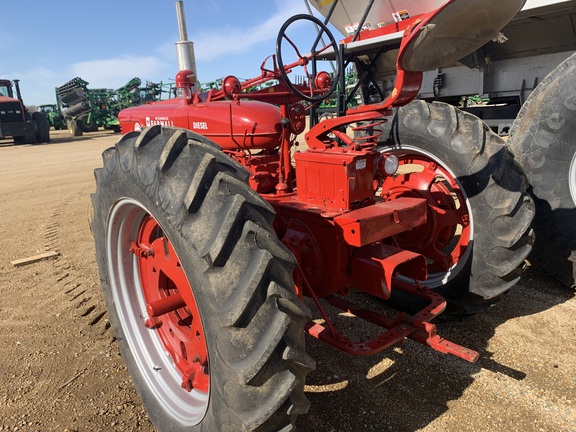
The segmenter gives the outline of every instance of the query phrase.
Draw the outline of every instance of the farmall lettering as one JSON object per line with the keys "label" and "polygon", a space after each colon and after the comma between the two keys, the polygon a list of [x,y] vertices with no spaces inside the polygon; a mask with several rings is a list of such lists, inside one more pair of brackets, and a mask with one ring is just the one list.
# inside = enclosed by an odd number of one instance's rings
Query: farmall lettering
{"label": "farmall lettering", "polygon": [[153,119],[149,117],[146,117],[146,126],[160,125],[163,126],[174,126],[174,122],[167,117],[154,117]]}

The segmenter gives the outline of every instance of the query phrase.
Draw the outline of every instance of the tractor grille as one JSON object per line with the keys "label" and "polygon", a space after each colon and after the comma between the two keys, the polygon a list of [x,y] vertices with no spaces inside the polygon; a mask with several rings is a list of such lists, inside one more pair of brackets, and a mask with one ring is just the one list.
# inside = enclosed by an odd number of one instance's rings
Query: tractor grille
{"label": "tractor grille", "polygon": [[5,102],[0,104],[0,122],[6,123],[19,122],[24,122],[24,114],[22,109],[22,105],[18,102]]}

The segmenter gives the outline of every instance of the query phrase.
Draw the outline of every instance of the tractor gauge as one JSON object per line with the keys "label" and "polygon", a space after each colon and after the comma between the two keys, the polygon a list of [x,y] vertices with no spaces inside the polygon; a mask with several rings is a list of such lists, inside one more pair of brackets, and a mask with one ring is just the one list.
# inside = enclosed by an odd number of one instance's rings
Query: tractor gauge
{"label": "tractor gauge", "polygon": [[292,133],[296,135],[301,134],[305,130],[306,124],[306,112],[305,108],[302,104],[296,103],[289,108],[289,114],[288,114],[290,121],[290,128]]}

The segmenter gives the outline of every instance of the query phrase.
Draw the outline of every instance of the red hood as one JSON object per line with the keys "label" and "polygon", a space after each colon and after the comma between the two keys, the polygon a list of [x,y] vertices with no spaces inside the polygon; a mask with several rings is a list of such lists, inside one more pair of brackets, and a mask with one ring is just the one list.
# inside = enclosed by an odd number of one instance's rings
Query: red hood
{"label": "red hood", "polygon": [[21,102],[18,99],[12,98],[5,96],[0,95],[0,103],[7,102]]}

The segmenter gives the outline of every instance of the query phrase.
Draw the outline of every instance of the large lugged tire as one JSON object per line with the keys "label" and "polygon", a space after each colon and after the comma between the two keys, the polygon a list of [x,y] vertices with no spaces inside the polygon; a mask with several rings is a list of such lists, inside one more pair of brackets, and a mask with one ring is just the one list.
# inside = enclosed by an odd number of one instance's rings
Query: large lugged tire
{"label": "large lugged tire", "polygon": [[399,158],[402,166],[420,166],[413,174],[396,176],[383,183],[383,194],[390,199],[400,196],[424,196],[429,202],[428,224],[396,239],[400,246],[423,254],[429,259],[429,276],[425,284],[443,294],[449,302],[449,311],[456,314],[474,313],[494,303],[517,282],[533,243],[533,234],[530,226],[534,213],[534,205],[526,190],[528,185],[525,177],[501,139],[476,117],[443,103],[426,103],[421,100],[398,109],[395,116],[388,124],[381,150],[385,153],[395,153]]}
{"label": "large lugged tire", "polygon": [[36,135],[35,139],[37,143],[48,143],[50,140],[50,125],[48,120],[45,114],[41,112],[32,112],[32,118],[36,126]]}
{"label": "large lugged tire", "polygon": [[199,135],[179,129],[154,126],[127,135],[103,154],[104,167],[95,171],[97,189],[93,197],[93,232],[101,282],[112,325],[132,378],[153,423],[161,431],[292,431],[297,415],[307,412],[308,402],[303,392],[305,376],[315,365],[304,349],[304,325],[307,320],[307,311],[295,294],[292,276],[295,260],[278,239],[272,227],[273,208],[246,184],[248,174],[241,166],[223,154],[217,146]]}
{"label": "large lugged tire", "polygon": [[81,128],[80,128],[76,119],[68,119],[67,122],[68,129],[72,137],[76,137],[83,136],[83,132]]}
{"label": "large lugged tire", "polygon": [[539,262],[562,282],[571,287],[576,287],[576,93],[576,53],[551,72],[535,89],[524,104],[512,126],[509,146],[527,175],[536,205],[536,216],[534,222],[534,228],[536,232],[535,255]]}
{"label": "large lugged tire", "polygon": [[94,132],[98,131],[98,124],[94,121],[93,117],[88,114],[85,114],[78,117],[77,122],[78,127],[84,132],[87,133]]}

